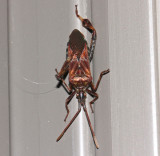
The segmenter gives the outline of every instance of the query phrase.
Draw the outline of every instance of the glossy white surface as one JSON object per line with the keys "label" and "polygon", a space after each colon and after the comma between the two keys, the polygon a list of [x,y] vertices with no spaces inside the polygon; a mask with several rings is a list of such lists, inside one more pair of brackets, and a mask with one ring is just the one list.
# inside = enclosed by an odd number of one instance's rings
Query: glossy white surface
{"label": "glossy white surface", "polygon": [[[85,114],[82,107],[81,112],[75,121],[74,121],[72,129],[72,151],[74,156],[86,156],[84,155],[93,156],[95,155],[95,145],[94,145],[90,130]],[[88,44],[90,44],[91,34],[82,27],[80,20],[78,20],[75,16],[74,12],[75,10],[74,5],[78,3],[78,7],[79,13],[82,17],[91,19],[91,1],[89,0],[88,1],[84,0],[78,0],[76,1],[72,0],[71,2],[70,0],[69,18],[70,28],[70,32],[74,29],[76,28],[82,32],[85,36],[88,42]],[[70,120],[74,115],[77,111],[78,107],[77,99],[74,97],[72,101],[69,105],[70,105],[71,111],[70,118],[67,120]],[[89,106],[89,102],[91,99],[88,94],[88,98],[86,100],[86,105],[88,109],[88,111],[92,124],[93,128],[94,126],[94,115],[92,114]],[[70,131],[66,132],[69,133],[69,132]]]}

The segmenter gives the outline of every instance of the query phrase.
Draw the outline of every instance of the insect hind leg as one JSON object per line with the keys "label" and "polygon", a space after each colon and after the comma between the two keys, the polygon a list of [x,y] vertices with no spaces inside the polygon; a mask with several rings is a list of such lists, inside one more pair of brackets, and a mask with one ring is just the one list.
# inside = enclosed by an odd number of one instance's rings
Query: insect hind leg
{"label": "insect hind leg", "polygon": [[79,107],[77,112],[69,123],[60,135],[57,139],[56,141],[58,142],[63,136],[64,134],[71,125],[76,118],[79,114],[81,111],[81,107]]}
{"label": "insect hind leg", "polygon": [[91,22],[87,19],[83,19],[78,13],[77,5],[75,5],[76,10],[75,11],[77,17],[81,20],[82,24],[82,26],[88,30],[92,35],[90,46],[89,51],[89,57],[90,63],[93,57],[94,52],[96,44],[97,35],[96,30],[93,26]]}

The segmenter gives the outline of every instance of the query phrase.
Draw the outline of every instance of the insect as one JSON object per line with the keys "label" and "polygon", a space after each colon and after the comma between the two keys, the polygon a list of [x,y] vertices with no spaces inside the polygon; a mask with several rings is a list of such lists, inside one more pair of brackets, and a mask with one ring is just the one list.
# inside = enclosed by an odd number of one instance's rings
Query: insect
{"label": "insect", "polygon": [[[84,37],[84,36],[79,30],[75,29],[72,32],[69,38],[69,41],[67,45],[67,55],[66,60],[63,65],[59,73],[55,68],[56,74],[56,78],[63,83],[64,86],[70,95],[69,96],[66,100],[65,105],[67,112],[67,114],[64,120],[65,122],[70,112],[68,106],[68,105],[74,96],[75,94],[78,101],[78,110],[77,112],[63,131],[57,139],[57,143],[59,141],[70,126],[79,114],[81,111],[81,107],[82,107],[85,113],[91,132],[93,139],[97,149],[99,148],[99,146],[88,114],[85,101],[87,96],[87,92],[91,97],[92,95],[93,99],[90,103],[90,107],[93,114],[93,111],[92,104],[98,99],[98,95],[96,92],[98,88],[103,75],[109,73],[109,69],[101,72],[98,80],[96,86],[93,85],[90,67],[90,63],[93,57],[96,41],[96,36],[97,36],[95,28],[92,26],[91,22],[87,19],[83,19],[78,13],[77,5],[75,5],[75,13],[77,17],[81,20],[82,24],[82,26],[88,30],[92,35],[91,41],[90,48],[87,47],[87,42]],[[64,75],[69,72],[69,87],[66,83],[64,79]]]}

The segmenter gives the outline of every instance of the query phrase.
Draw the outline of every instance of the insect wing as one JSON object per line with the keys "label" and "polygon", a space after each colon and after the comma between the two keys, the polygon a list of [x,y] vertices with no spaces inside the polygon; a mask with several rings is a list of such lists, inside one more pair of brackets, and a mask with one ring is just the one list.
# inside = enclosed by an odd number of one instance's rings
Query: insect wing
{"label": "insect wing", "polygon": [[81,55],[80,60],[80,65],[82,69],[83,69],[85,74],[89,76],[91,75],[90,67],[90,63],[88,53],[87,45],[85,45],[85,47]]}

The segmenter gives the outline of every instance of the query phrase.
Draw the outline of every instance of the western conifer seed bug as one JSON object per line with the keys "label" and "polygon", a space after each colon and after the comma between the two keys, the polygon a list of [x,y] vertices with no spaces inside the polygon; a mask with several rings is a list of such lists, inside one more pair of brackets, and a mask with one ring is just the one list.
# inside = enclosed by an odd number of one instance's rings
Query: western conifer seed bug
{"label": "western conifer seed bug", "polygon": [[[86,96],[86,92],[94,98],[90,103],[90,107],[93,114],[93,110],[92,105],[98,98],[98,94],[96,92],[97,90],[103,75],[109,73],[109,69],[101,72],[98,80],[96,86],[93,85],[90,67],[90,63],[93,57],[95,47],[96,39],[96,31],[89,20],[88,19],[84,19],[78,14],[77,5],[75,5],[75,13],[77,17],[81,20],[82,24],[82,26],[88,30],[92,35],[90,47],[88,49],[87,42],[84,37],[84,36],[79,30],[75,29],[72,32],[69,38],[69,41],[67,45],[67,53],[66,60],[63,65],[59,73],[55,68],[56,74],[56,78],[63,83],[64,86],[70,95],[69,96],[66,100],[65,105],[67,112],[67,114],[64,120],[65,122],[69,114],[69,110],[68,105],[74,96],[75,94],[78,101],[78,110],[77,112],[63,131],[57,139],[56,141],[58,142],[76,118],[80,112],[82,106],[85,113],[91,132],[93,139],[97,149],[99,148],[99,146],[93,129],[91,123],[87,110],[85,101],[87,94]],[[69,72],[69,86],[65,83],[64,79],[64,75]]]}

